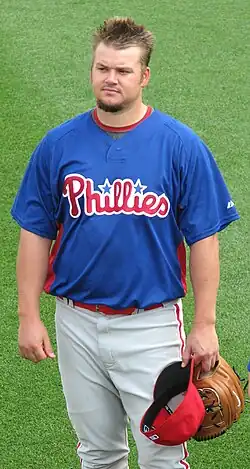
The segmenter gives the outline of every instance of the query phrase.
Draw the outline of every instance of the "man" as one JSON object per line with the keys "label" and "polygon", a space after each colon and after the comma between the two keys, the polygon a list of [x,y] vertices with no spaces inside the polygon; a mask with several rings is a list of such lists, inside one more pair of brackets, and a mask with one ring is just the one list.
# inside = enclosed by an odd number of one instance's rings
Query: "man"
{"label": "man", "polygon": [[[94,35],[91,81],[96,102],[95,108],[49,131],[33,153],[12,209],[12,215],[21,227],[17,266],[19,317],[19,347],[21,355],[35,363],[54,356],[46,329],[40,319],[39,301],[42,290],[56,297],[56,329],[59,365],[68,413],[79,439],[78,452],[83,468],[122,469],[127,468],[128,450],[125,425],[129,419],[137,447],[140,467],[144,469],[188,468],[186,446],[165,447],[157,445],[145,438],[139,431],[140,420],[152,400],[153,386],[161,370],[171,362],[182,360],[185,367],[192,355],[206,372],[214,365],[218,357],[218,341],[215,326],[216,299],[219,281],[219,261],[217,233],[239,217],[214,159],[208,148],[191,129],[174,119],[144,104],[142,94],[150,79],[149,62],[153,47],[152,33],[128,18],[113,18],[104,22]],[[190,272],[195,301],[193,326],[185,344],[181,299],[186,295],[186,261],[184,239],[190,248]]]}

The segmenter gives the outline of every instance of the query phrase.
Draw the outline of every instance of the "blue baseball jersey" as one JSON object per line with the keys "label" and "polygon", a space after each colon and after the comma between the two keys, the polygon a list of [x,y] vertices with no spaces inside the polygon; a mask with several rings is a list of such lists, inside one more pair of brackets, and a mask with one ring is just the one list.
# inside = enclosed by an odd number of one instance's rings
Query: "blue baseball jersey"
{"label": "blue baseball jersey", "polygon": [[186,259],[185,244],[190,245],[221,230],[239,217],[222,175],[211,152],[202,140],[188,127],[170,116],[155,110],[145,119],[118,139],[112,137],[96,123],[90,110],[49,131],[38,145],[31,157],[11,211],[13,217],[22,228],[43,237],[53,240],[49,261],[48,274],[44,288],[46,292],[84,303],[104,304],[114,308],[125,308],[131,306],[142,308],[158,303],[183,297],[186,293]]}

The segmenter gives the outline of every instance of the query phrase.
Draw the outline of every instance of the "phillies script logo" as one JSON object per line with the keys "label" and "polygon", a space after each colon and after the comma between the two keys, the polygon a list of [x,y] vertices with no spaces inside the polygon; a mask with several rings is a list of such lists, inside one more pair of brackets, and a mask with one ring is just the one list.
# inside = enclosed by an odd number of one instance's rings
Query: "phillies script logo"
{"label": "phillies script logo", "polygon": [[78,174],[70,174],[65,177],[63,188],[63,196],[68,198],[70,209],[70,216],[77,219],[81,214],[81,208],[79,202],[80,197],[84,197],[84,211],[86,215],[103,215],[121,214],[128,214],[145,215],[149,217],[157,216],[163,218],[167,216],[170,208],[170,203],[165,194],[158,195],[153,192],[144,192],[147,188],[138,178],[135,184],[131,179],[117,179],[111,184],[106,177],[104,184],[98,186],[99,190],[94,190],[94,183],[92,179],[86,178]]}

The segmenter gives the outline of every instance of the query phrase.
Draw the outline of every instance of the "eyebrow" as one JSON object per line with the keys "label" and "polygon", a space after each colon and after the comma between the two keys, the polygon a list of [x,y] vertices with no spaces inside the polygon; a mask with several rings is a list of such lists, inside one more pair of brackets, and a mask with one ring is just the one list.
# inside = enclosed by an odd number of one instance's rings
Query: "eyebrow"
{"label": "eyebrow", "polygon": [[[115,69],[120,70],[124,70],[131,71],[132,73],[133,69],[130,67],[125,65],[118,65]],[[105,68],[110,68],[109,66],[101,62],[97,62],[96,65],[97,66],[101,66]]]}

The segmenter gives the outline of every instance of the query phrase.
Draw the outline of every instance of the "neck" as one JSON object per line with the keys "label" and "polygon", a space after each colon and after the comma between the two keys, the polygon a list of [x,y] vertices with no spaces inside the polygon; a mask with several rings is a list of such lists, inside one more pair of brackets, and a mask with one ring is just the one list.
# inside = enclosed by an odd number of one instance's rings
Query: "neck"
{"label": "neck", "polygon": [[141,120],[144,116],[147,110],[147,106],[141,102],[135,104],[134,106],[129,109],[125,109],[115,113],[106,112],[102,110],[97,107],[97,115],[102,124],[113,127],[123,127],[131,125]]}

